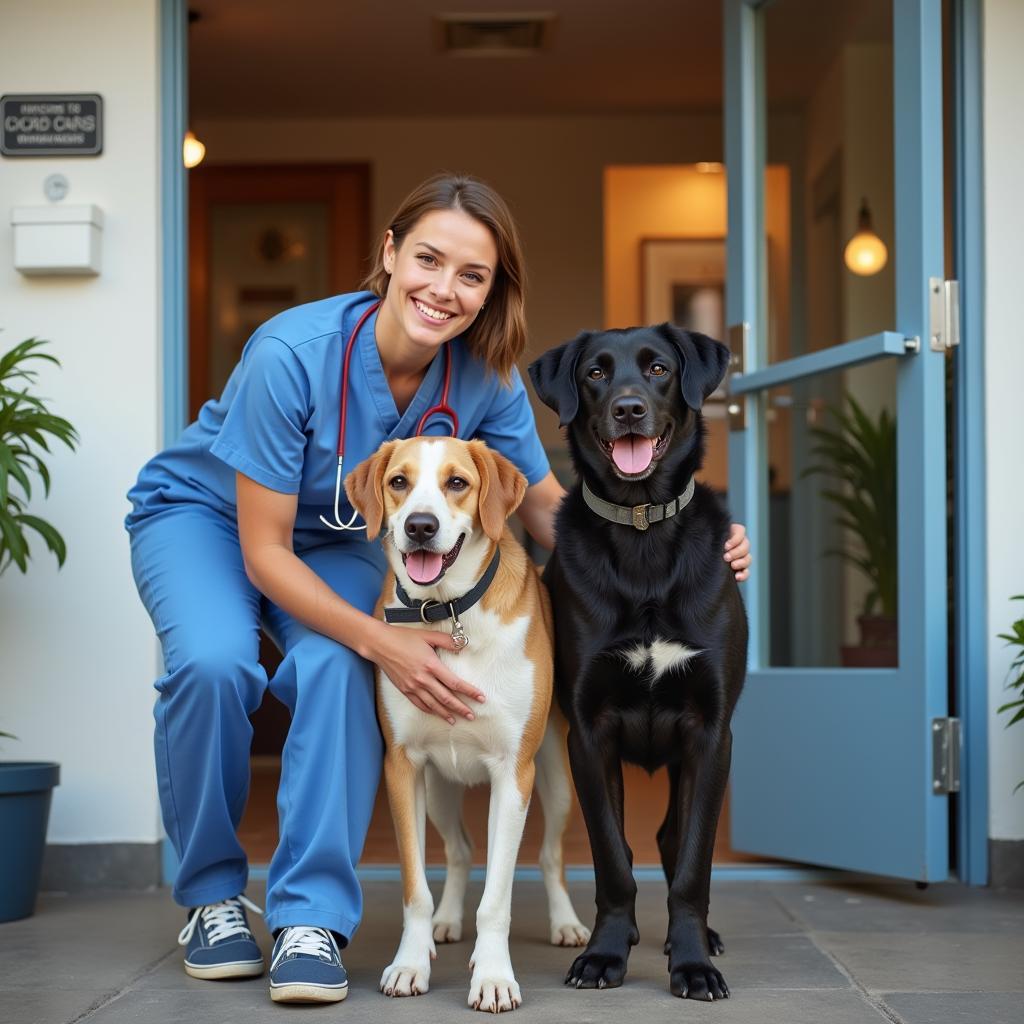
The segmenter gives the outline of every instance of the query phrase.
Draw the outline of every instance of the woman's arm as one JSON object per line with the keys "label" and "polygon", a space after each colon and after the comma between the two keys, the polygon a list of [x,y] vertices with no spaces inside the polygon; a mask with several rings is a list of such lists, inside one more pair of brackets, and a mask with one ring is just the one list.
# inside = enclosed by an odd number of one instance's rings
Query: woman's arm
{"label": "woman's arm", "polygon": [[379,665],[393,682],[421,710],[441,716],[454,725],[454,713],[472,719],[470,708],[455,695],[462,694],[482,702],[482,693],[447,669],[438,659],[434,648],[456,649],[450,635],[439,631],[413,631],[390,626],[362,612],[339,596],[293,552],[292,537],[298,501],[297,496],[271,490],[238,472],[236,478],[239,537],[247,576],[256,588],[289,615]]}
{"label": "woman's arm", "polygon": [[[518,510],[518,515],[524,526],[534,540],[547,550],[552,550],[555,543],[555,518],[560,504],[566,493],[551,471],[537,483],[527,488],[526,495]],[[730,536],[726,543],[724,557],[734,572],[737,580],[742,582],[748,578],[751,561],[749,540],[743,525],[734,523],[731,527]]]}

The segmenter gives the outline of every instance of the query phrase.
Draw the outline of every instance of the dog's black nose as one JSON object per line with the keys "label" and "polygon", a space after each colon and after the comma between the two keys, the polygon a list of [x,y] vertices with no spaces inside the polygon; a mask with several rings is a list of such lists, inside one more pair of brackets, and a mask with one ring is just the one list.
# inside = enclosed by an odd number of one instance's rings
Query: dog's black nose
{"label": "dog's black nose", "polygon": [[419,544],[424,544],[435,536],[439,529],[439,521],[435,515],[427,513],[412,513],[405,521],[405,531],[408,536]]}
{"label": "dog's black nose", "polygon": [[647,413],[647,407],[645,401],[639,396],[625,395],[615,400],[612,409],[613,418],[620,422],[630,423],[641,420]]}

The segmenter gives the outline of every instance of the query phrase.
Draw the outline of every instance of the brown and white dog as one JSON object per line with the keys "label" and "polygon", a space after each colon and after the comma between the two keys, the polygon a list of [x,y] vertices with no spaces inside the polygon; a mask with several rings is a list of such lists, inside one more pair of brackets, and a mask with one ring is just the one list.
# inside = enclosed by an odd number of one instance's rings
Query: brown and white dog
{"label": "brown and white dog", "polygon": [[[590,935],[571,906],[562,870],[562,839],[572,800],[566,765],[564,719],[549,719],[553,680],[551,609],[538,572],[505,523],[522,500],[528,482],[512,463],[480,442],[443,438],[417,438],[387,443],[345,479],[349,501],[365,519],[370,540],[384,530],[383,543],[390,565],[377,611],[405,608],[401,599],[446,613],[442,620],[407,622],[407,629],[463,629],[470,642],[460,653],[436,650],[443,664],[485,693],[487,702],[474,706],[472,722],[459,717],[454,725],[418,709],[377,669],[377,709],[386,744],[385,777],[398,843],[403,885],[404,925],[398,952],[381,977],[380,988],[386,995],[403,996],[427,992],[435,943],[461,939],[463,903],[472,855],[461,813],[464,786],[490,782],[486,884],[477,914],[477,933],[468,1003],[475,1009],[496,1012],[513,1009],[522,1003],[508,948],[513,876],[531,794],[535,783],[544,809],[545,826],[540,861],[548,898],[553,945],[584,945]],[[447,870],[444,892],[435,913],[424,869],[425,811],[445,841]],[[450,619],[450,604],[473,592],[497,558],[496,572],[477,602]]]}

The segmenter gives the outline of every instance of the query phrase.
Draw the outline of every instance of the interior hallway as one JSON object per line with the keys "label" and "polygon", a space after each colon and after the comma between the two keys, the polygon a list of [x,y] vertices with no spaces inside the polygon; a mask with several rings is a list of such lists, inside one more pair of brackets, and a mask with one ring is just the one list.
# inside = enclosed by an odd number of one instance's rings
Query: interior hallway
{"label": "interior hallway", "polygon": [[[639,866],[660,864],[655,837],[667,806],[667,773],[663,770],[651,776],[636,766],[624,765],[625,806],[627,835],[634,853],[634,863]],[[276,795],[280,770],[280,759],[273,756],[254,756],[252,760],[252,779],[249,800],[239,830],[241,842],[253,864],[268,864],[277,842]],[[383,783],[379,790],[361,862],[365,865],[397,864],[398,859],[393,826]],[[489,789],[483,785],[467,789],[464,805],[464,819],[473,842],[475,864],[485,864]],[[563,856],[565,865],[591,865],[589,842],[581,811],[574,797],[571,818],[563,841]],[[526,867],[536,865],[543,831],[543,819],[538,799],[532,800],[518,862]],[[715,849],[715,864],[756,863],[760,858],[732,850],[728,842],[729,796],[723,807]],[[443,844],[433,826],[427,828],[427,863],[444,864]]]}

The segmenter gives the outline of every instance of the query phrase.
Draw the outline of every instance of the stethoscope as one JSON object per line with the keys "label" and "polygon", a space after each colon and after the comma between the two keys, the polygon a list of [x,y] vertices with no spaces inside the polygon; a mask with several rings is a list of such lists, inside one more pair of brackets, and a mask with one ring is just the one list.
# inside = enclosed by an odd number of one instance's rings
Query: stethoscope
{"label": "stethoscope", "polygon": [[[366,321],[380,306],[381,302],[377,301],[362,314],[355,326],[346,344],[342,369],[339,431],[337,452],[338,456],[334,502],[334,523],[330,522],[321,514],[320,519],[325,526],[337,531],[356,531],[366,529],[366,525],[354,525],[359,513],[354,512],[348,523],[341,523],[339,506],[342,488],[348,390],[349,365],[354,345],[361,329]],[[448,403],[452,360],[450,343],[444,343],[445,373],[441,401],[424,412],[417,425],[416,436],[421,435],[429,419],[439,414],[451,421],[452,437],[459,433],[459,423],[457,415]]]}

